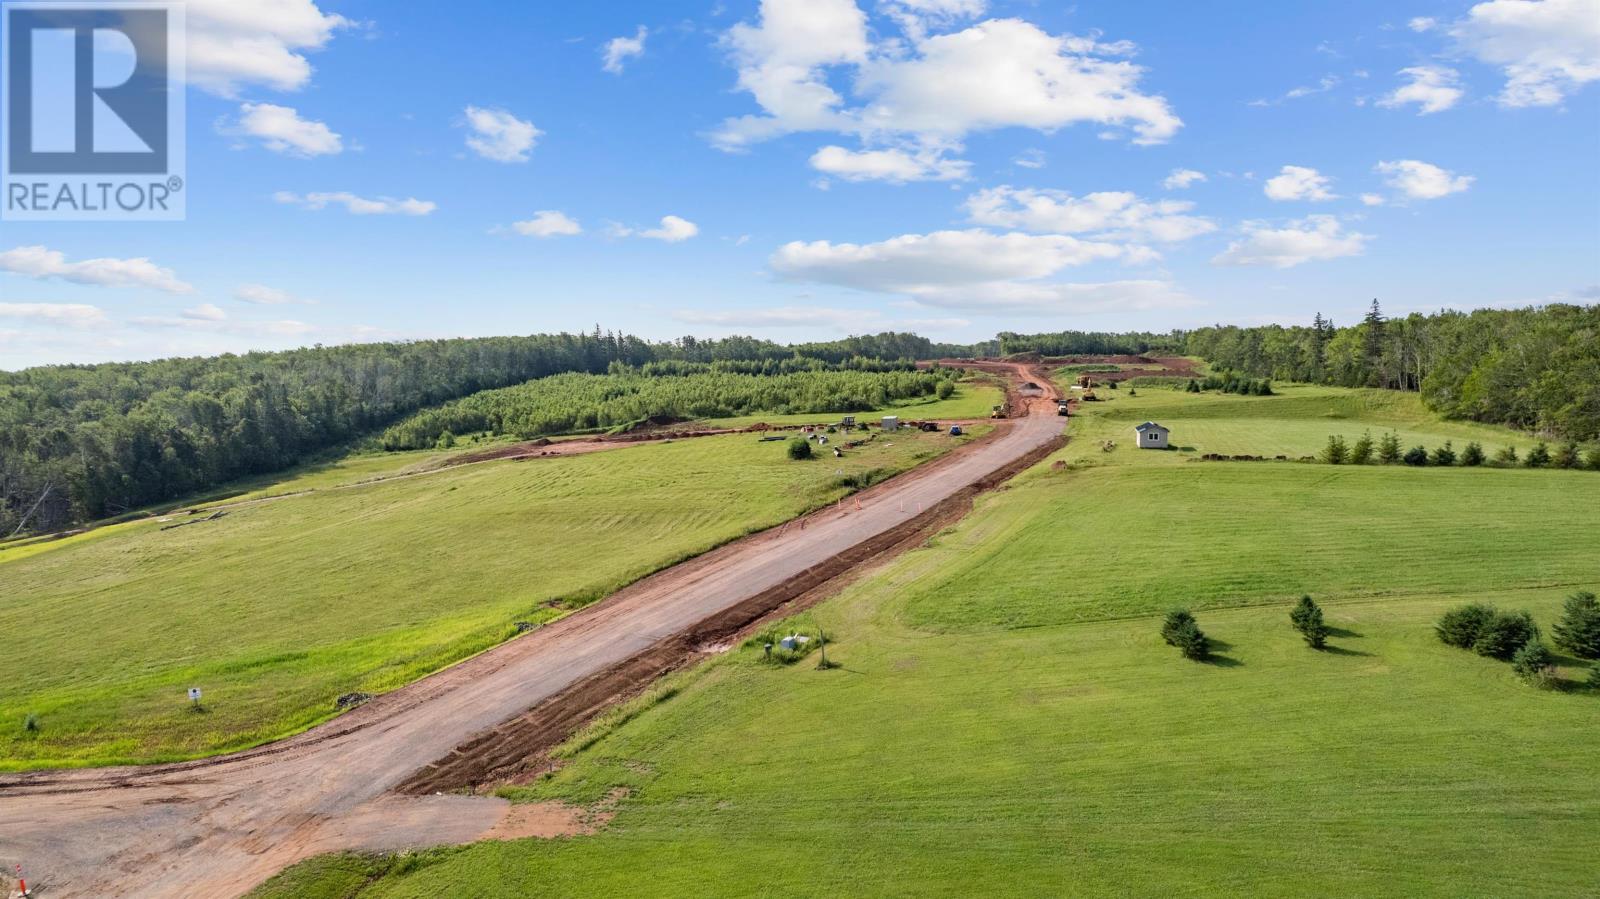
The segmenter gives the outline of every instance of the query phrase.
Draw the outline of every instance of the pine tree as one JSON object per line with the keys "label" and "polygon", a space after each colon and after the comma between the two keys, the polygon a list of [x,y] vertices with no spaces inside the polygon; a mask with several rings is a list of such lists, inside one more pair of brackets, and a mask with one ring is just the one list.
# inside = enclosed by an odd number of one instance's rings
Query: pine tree
{"label": "pine tree", "polygon": [[1474,467],[1482,465],[1485,460],[1484,452],[1480,443],[1475,441],[1469,443],[1461,454],[1460,461],[1460,465],[1468,467]]}
{"label": "pine tree", "polygon": [[1400,462],[1402,455],[1401,444],[1396,432],[1391,432],[1383,437],[1379,445],[1378,458],[1384,464],[1394,464]]}
{"label": "pine tree", "polygon": [[1438,466],[1451,466],[1455,465],[1457,457],[1452,447],[1452,442],[1447,440],[1444,445],[1434,450],[1430,458],[1431,464]]}
{"label": "pine tree", "polygon": [[1348,462],[1355,465],[1365,465],[1371,462],[1374,450],[1374,443],[1369,432],[1365,432],[1351,447]]}
{"label": "pine tree", "polygon": [[1562,617],[1552,628],[1555,644],[1580,658],[1589,659],[1600,659],[1600,602],[1592,591],[1579,591],[1568,596],[1564,604]]}
{"label": "pine tree", "polygon": [[1330,334],[1333,330],[1332,322],[1323,318],[1319,310],[1314,317],[1312,333],[1313,352],[1312,365],[1312,380],[1321,383],[1324,379],[1326,360],[1326,347]]}
{"label": "pine tree", "polygon": [[1376,379],[1375,386],[1383,386],[1387,383],[1382,374],[1385,338],[1385,320],[1382,315],[1379,301],[1375,298],[1372,302],[1370,309],[1363,319],[1367,329],[1365,336],[1365,358],[1372,371],[1372,378]]}
{"label": "pine tree", "polygon": [[1540,468],[1548,466],[1551,461],[1547,446],[1541,441],[1529,452],[1525,460],[1525,466],[1531,468]]}
{"label": "pine tree", "polygon": [[1304,595],[1290,613],[1291,621],[1296,630],[1300,632],[1309,646],[1318,649],[1324,648],[1327,635],[1327,629],[1324,623],[1322,610],[1309,595]]}
{"label": "pine tree", "polygon": [[1542,687],[1552,686],[1555,681],[1555,672],[1554,657],[1548,648],[1536,636],[1527,642],[1513,654],[1511,658],[1513,669],[1518,676],[1531,685]]}

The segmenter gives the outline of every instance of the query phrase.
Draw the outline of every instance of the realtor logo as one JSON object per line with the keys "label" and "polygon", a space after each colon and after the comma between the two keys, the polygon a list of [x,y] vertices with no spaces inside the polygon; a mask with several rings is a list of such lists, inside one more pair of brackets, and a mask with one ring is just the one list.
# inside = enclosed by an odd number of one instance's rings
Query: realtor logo
{"label": "realtor logo", "polygon": [[183,5],[165,2],[15,2],[0,4],[1,107],[0,174],[4,181],[0,217],[9,220],[176,220],[185,217],[184,162]]}

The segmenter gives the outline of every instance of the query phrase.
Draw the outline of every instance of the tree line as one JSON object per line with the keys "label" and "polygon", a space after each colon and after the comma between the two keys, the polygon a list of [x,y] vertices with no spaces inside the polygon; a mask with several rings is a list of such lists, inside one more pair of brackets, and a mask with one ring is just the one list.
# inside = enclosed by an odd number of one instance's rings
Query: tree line
{"label": "tree line", "polygon": [[1467,313],[1450,311],[1388,319],[1376,300],[1362,321],[1342,328],[1318,315],[1309,326],[1214,326],[1184,333],[1183,351],[1206,359],[1214,366],[1259,377],[1351,387],[1373,387],[1418,392],[1427,406],[1447,417],[1507,425],[1582,442],[1600,437],[1600,307],[1559,304],[1519,309],[1485,309]]}
{"label": "tree line", "polygon": [[16,533],[49,531],[210,490],[237,478],[279,471],[383,429],[411,413],[471,394],[565,372],[604,374],[614,364],[635,367],[672,362],[790,366],[871,365],[851,360],[925,359],[964,354],[971,348],[940,345],[913,334],[889,333],[790,346],[749,337],[653,342],[596,328],[595,332],[356,345],[126,363],[45,366],[0,374],[0,540]]}
{"label": "tree line", "polygon": [[[953,393],[953,370],[917,371],[907,362],[886,370],[862,370],[850,364],[768,374],[735,372],[720,364],[670,363],[635,369],[619,367],[607,374],[564,373],[505,388],[481,392],[413,415],[385,430],[378,441],[385,449],[399,450],[451,445],[457,435],[482,432],[525,439],[571,432],[615,427],[654,418],[681,420],[735,416],[758,412],[775,414],[854,412],[880,408],[896,400]],[[670,375],[659,374],[664,367],[677,372]]]}

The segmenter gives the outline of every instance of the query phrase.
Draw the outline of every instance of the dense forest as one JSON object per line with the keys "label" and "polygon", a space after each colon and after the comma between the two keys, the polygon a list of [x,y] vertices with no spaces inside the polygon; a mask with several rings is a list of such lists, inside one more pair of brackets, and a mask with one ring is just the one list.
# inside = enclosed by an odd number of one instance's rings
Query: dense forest
{"label": "dense forest", "polygon": [[[791,366],[727,363],[655,363],[636,371],[619,365],[609,374],[567,373],[477,394],[416,414],[385,430],[379,441],[388,450],[451,446],[455,435],[483,431],[526,438],[628,424],[649,418],[692,419],[733,416],[756,412],[779,414],[852,412],[877,409],[893,401],[935,395],[947,396],[953,389],[953,371],[915,371],[908,362],[897,367],[861,361],[835,367],[802,362]],[[740,368],[771,368],[747,373]]]}
{"label": "dense forest", "polygon": [[1185,333],[1182,350],[1205,359],[1215,367],[1261,377],[1353,387],[1375,387],[1419,392],[1427,406],[1445,416],[1502,424],[1581,442],[1600,438],[1600,306],[1551,305],[1534,308],[1417,314],[1387,320],[1376,300],[1362,322],[1340,328],[1318,315],[1309,326],[1209,327]]}
{"label": "dense forest", "polygon": [[1154,351],[1180,352],[1183,345],[1183,332],[1178,331],[1167,334],[1134,332],[1122,333],[1065,331],[1061,332],[1024,335],[1012,332],[1002,332],[997,336],[998,352],[1004,355],[1035,353],[1046,356],[1089,355],[1136,355]]}
{"label": "dense forest", "polygon": [[889,333],[793,346],[745,337],[657,342],[597,330],[592,334],[567,334],[319,347],[282,352],[109,364],[48,366],[0,374],[0,540],[17,532],[52,530],[208,490],[240,477],[278,471],[381,429],[418,410],[481,391],[566,372],[605,373],[614,363],[634,367],[668,363],[741,362],[780,366],[794,357],[841,365],[853,359],[923,359],[968,352],[972,348],[941,346],[917,335]]}

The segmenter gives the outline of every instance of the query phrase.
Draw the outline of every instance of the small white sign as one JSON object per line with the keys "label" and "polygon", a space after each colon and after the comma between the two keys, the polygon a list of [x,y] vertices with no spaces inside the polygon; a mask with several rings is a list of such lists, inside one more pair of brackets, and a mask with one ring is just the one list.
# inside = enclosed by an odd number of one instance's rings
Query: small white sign
{"label": "small white sign", "polygon": [[198,702],[201,698],[202,693],[200,688],[196,687],[192,687],[187,690],[189,701]]}

